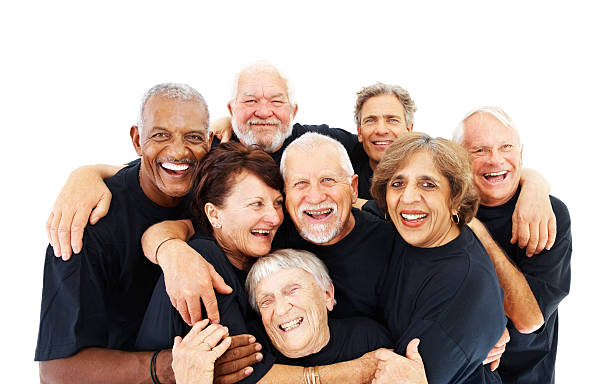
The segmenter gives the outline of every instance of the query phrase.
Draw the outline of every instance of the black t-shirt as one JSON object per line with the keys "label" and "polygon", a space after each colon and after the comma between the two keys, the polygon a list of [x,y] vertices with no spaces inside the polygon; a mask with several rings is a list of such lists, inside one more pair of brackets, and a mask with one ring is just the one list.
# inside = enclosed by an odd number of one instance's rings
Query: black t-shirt
{"label": "black t-shirt", "polygon": [[147,260],[142,251],[141,236],[148,227],[163,220],[177,220],[189,217],[186,200],[174,208],[160,207],[147,198],[140,186],[138,179],[139,165],[123,168],[116,175],[104,181],[113,195],[108,214],[95,225],[87,225],[84,234],[82,251],[66,262],[54,256],[52,247],[48,246],[45,259],[40,324],[35,360],[43,361],[70,356],[87,347],[98,347],[112,349],[133,350],[137,332],[156,281],[160,274],[159,268]]}
{"label": "black t-shirt", "polygon": [[517,191],[514,197],[506,203],[497,207],[480,206],[476,215],[487,228],[493,237],[524,275],[538,303],[546,323],[538,330],[530,334],[522,334],[515,329],[511,321],[507,322],[511,340],[507,345],[498,370],[503,381],[507,383],[554,383],[554,372],[558,335],[558,318],[557,308],[562,299],[569,293],[571,276],[570,263],[572,250],[571,225],[568,209],[563,202],[552,196],[550,198],[557,224],[557,237],[552,248],[531,257],[526,257],[525,250],[510,242],[512,235],[512,216],[520,191]]}
{"label": "black t-shirt", "polygon": [[[482,245],[469,228],[464,227],[458,237],[445,245],[433,248],[418,248],[405,243],[398,233],[383,295],[385,316],[392,338],[396,341],[395,352],[404,356],[408,343],[414,338],[420,338],[419,351],[423,359],[429,383],[499,382],[499,377],[482,364],[488,353],[500,338],[506,325],[503,303],[503,293],[499,285],[492,263]],[[481,381],[476,381],[473,377],[481,377]]]}
{"label": "black t-shirt", "polygon": [[[219,312],[221,319],[220,323],[228,328],[230,335],[235,335],[248,333],[253,334],[250,323],[257,324],[260,317],[250,308],[244,284],[248,273],[235,268],[228,260],[226,256],[213,238],[205,234],[199,232],[187,243],[204,257],[233,289],[232,293],[226,295],[216,294]],[[163,274],[158,280],[139,332],[136,347],[140,350],[150,350],[172,348],[174,336],[183,336],[187,334],[191,327],[183,321],[179,313],[173,306],[166,292]],[[241,382],[245,383],[255,383],[265,375],[275,362],[274,353],[266,349],[266,343],[262,343],[262,353],[264,357],[262,361],[253,365],[254,372]],[[202,306],[202,314],[206,313]]]}
{"label": "black t-shirt", "polygon": [[277,358],[277,363],[289,365],[306,366],[304,367],[323,365],[352,360],[360,357],[364,354],[379,348],[389,348],[393,345],[389,333],[382,325],[371,319],[363,317],[357,317],[353,318],[339,319],[329,318],[328,321],[330,332],[330,339],[327,345],[318,352],[304,357],[292,359],[284,356],[273,347],[270,347],[275,351]]}
{"label": "black t-shirt", "polygon": [[336,244],[328,245],[317,245],[304,240],[298,233],[290,219],[285,220],[274,241],[273,248],[292,248],[308,250],[316,255],[324,262],[328,269],[335,288],[335,295],[337,304],[329,315],[336,318],[343,318],[359,316],[370,317],[382,322],[382,312],[379,305],[383,284],[387,275],[387,270],[392,252],[395,229],[392,224],[381,220],[368,213],[352,208],[351,212],[355,218],[355,226],[350,233]]}
{"label": "black t-shirt", "polygon": [[[349,155],[361,146],[356,135],[338,128],[331,128],[327,125],[302,125],[296,122],[293,126],[292,134],[284,142],[280,149],[269,155],[273,158],[277,165],[279,165],[284,151],[288,145],[307,132],[316,132],[330,137],[340,142],[346,149]],[[234,134],[232,134],[231,141],[239,142],[238,137]],[[213,141],[213,146],[217,145],[221,142],[215,137]]]}
{"label": "black t-shirt", "polygon": [[371,182],[373,171],[370,165],[370,160],[361,143],[359,145],[355,146],[352,152],[348,152],[355,172],[358,176],[358,197],[367,200],[373,200],[370,192]]}

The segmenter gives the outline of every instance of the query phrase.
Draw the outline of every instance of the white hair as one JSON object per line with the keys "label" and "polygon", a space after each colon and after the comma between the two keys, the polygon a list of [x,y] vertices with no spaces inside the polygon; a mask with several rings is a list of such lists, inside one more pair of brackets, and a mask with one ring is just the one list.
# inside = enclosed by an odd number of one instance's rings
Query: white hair
{"label": "white hair", "polygon": [[323,262],[317,256],[310,252],[302,250],[290,249],[279,249],[265,256],[258,258],[251,268],[246,279],[245,285],[249,299],[249,303],[256,312],[259,313],[259,309],[257,305],[255,289],[259,282],[280,270],[299,268],[305,271],[311,275],[319,287],[324,291],[328,290],[332,282],[327,269]]}
{"label": "white hair", "polygon": [[328,136],[314,132],[307,132],[288,145],[285,149],[281,159],[280,166],[281,173],[284,179],[286,176],[286,158],[291,150],[296,150],[307,153],[312,153],[314,157],[324,144],[329,144],[336,150],[340,164],[349,179],[354,175],[354,172],[351,161],[345,148],[340,142]]}
{"label": "white hair", "polygon": [[272,64],[264,60],[251,63],[239,71],[235,76],[231,93],[231,98],[229,102],[230,104],[234,105],[237,96],[239,82],[242,75],[262,72],[266,73],[277,74],[285,83],[287,90],[288,101],[293,109],[295,105],[294,100],[294,92],[292,84],[288,77],[284,75],[284,73]]}
{"label": "white hair", "polygon": [[508,128],[514,131],[520,145],[520,135],[517,129],[509,115],[505,111],[498,107],[492,106],[485,106],[474,109],[467,114],[465,116],[457,126],[454,131],[452,139],[455,143],[464,146],[465,126],[465,121],[472,116],[476,114],[483,113],[489,114],[495,118],[501,123]]}
{"label": "white hair", "polygon": [[182,101],[196,101],[201,104],[202,108],[206,113],[205,130],[208,134],[209,119],[208,106],[203,96],[194,88],[186,84],[180,83],[161,83],[149,89],[142,97],[138,116],[137,125],[139,133],[142,136],[143,122],[143,114],[145,105],[150,98],[156,95],[166,98]]}

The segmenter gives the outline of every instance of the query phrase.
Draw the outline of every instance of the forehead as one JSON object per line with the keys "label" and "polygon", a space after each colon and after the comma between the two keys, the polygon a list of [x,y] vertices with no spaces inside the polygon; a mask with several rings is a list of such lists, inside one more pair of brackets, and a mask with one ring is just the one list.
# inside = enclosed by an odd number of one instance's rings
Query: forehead
{"label": "forehead", "polygon": [[280,95],[288,98],[288,91],[286,82],[278,73],[267,71],[258,71],[254,72],[249,72],[241,74],[238,80],[237,87],[237,97],[248,95],[267,98]]}
{"label": "forehead", "polygon": [[439,180],[444,180],[446,179],[437,168],[430,153],[422,150],[413,154],[402,162],[395,173],[395,176],[401,175],[405,177],[433,176]]}
{"label": "forehead", "polygon": [[294,177],[311,176],[316,176],[325,173],[344,176],[346,172],[342,168],[338,150],[330,144],[325,143],[317,148],[315,152],[305,152],[301,150],[294,149],[290,150],[285,161],[286,169],[286,176],[289,180]]}
{"label": "forehead", "polygon": [[179,127],[188,128],[192,130],[199,130],[204,131],[207,118],[207,113],[200,102],[196,100],[183,100],[156,95],[148,99],[143,108],[143,126],[148,127],[160,126],[164,128]]}
{"label": "forehead", "polygon": [[518,142],[518,137],[514,129],[508,127],[501,122],[494,116],[488,113],[476,113],[464,121],[464,141],[467,147],[495,145],[504,142]]}
{"label": "forehead", "polygon": [[261,178],[250,172],[246,171],[242,171],[236,176],[235,176],[233,181],[230,181],[233,186],[227,199],[228,200],[234,200],[243,201],[251,197],[266,197],[267,195],[271,195],[275,198],[281,196],[281,193],[267,185]]}
{"label": "forehead", "polygon": [[385,94],[371,97],[364,102],[361,112],[362,117],[372,115],[391,115],[402,116],[406,113],[402,104],[394,94]]}
{"label": "forehead", "polygon": [[290,285],[297,283],[303,286],[309,286],[316,282],[311,274],[300,268],[289,268],[285,269],[281,269],[272,273],[268,276],[260,280],[255,287],[256,294],[265,294],[280,290]]}

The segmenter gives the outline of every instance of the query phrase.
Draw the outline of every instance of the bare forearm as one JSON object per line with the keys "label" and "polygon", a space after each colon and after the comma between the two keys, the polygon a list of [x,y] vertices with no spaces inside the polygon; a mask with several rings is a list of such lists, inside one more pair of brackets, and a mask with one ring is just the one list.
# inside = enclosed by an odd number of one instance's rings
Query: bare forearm
{"label": "bare forearm", "polygon": [[98,164],[94,165],[88,165],[82,166],[74,170],[71,174],[85,174],[93,176],[97,176],[103,179],[110,177],[116,174],[120,170],[125,166],[123,165],[119,166],[102,164]]}
{"label": "bare forearm", "polygon": [[153,263],[158,264],[157,252],[161,244],[169,239],[178,239],[186,241],[195,233],[191,221],[186,219],[187,220],[170,221],[166,221],[153,225],[146,230],[142,237],[142,241],[143,251],[146,257]]}
{"label": "bare forearm", "polygon": [[504,252],[492,238],[483,226],[475,229],[475,232],[487,251],[492,261],[501,286],[504,292],[504,307],[507,317],[510,318],[519,332],[524,333],[531,333],[538,329],[543,323],[544,319],[536,299],[527,281],[522,273],[509,259]]}
{"label": "bare forearm", "polygon": [[[370,383],[374,378],[376,367],[376,363],[369,359],[365,362],[364,358],[328,365],[318,367],[318,373],[321,383],[332,384],[336,383],[343,384],[348,382],[353,383]],[[261,384],[271,383],[298,384],[302,384],[305,382],[304,377],[304,367],[275,364],[259,382]]]}
{"label": "bare forearm", "polygon": [[[66,384],[77,383],[88,383],[92,384],[101,383],[115,384],[126,383],[151,383],[150,363],[153,352],[127,352],[97,348],[87,348],[70,357],[42,362],[40,364],[40,383],[62,383]],[[174,375],[171,367],[172,357],[170,350],[165,350],[158,354],[156,365],[156,373],[161,383],[174,383]]]}
{"label": "bare forearm", "polygon": [[526,168],[521,169],[521,174],[520,185],[524,188],[532,188],[546,195],[550,194],[550,186],[547,180],[538,172],[532,169]]}

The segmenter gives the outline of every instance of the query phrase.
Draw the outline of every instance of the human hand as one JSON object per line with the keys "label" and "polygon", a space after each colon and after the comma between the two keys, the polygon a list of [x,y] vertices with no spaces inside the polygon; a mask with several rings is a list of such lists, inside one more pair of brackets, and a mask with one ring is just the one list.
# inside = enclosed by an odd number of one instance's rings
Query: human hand
{"label": "human hand", "polygon": [[230,384],[238,382],[253,373],[252,365],[262,360],[264,356],[259,352],[262,348],[260,344],[255,342],[255,338],[251,335],[244,334],[232,336],[232,343],[229,349],[219,358],[215,364],[215,375],[214,384]]}
{"label": "human hand", "polygon": [[47,235],[56,257],[60,257],[64,260],[69,260],[73,251],[78,254],[82,248],[83,233],[88,221],[93,225],[108,212],[112,195],[103,180],[104,174],[95,166],[84,166],[72,171],[55,202],[46,224]]}
{"label": "human hand", "polygon": [[380,349],[376,351],[376,357],[378,361],[376,373],[372,384],[427,384],[427,379],[423,362],[418,350],[419,339],[414,339],[407,345],[406,352],[406,358],[386,349]]}
{"label": "human hand", "polygon": [[187,335],[183,339],[179,336],[175,337],[172,352],[173,361],[172,366],[177,384],[191,384],[196,383],[209,384],[213,382],[214,368],[215,361],[230,347],[231,341],[227,328],[218,324],[211,324],[207,319],[196,323]]}
{"label": "human hand", "polygon": [[502,355],[505,350],[505,346],[510,340],[509,332],[507,328],[505,328],[503,333],[500,339],[489,353],[487,357],[483,362],[483,366],[490,363],[490,370],[493,371],[497,369],[500,363]]}
{"label": "human hand", "polygon": [[230,117],[223,117],[216,120],[210,124],[209,130],[211,134],[219,139],[221,143],[229,141],[233,133],[231,119]]}
{"label": "human hand", "polygon": [[163,243],[159,248],[157,254],[158,262],[163,271],[167,292],[172,304],[179,312],[186,323],[191,325],[202,319],[201,301],[204,305],[208,318],[214,323],[218,323],[220,318],[215,294],[215,290],[222,294],[228,294],[232,292],[232,288],[225,284],[224,280],[206,260],[196,251],[183,241],[175,239]]}
{"label": "human hand", "polygon": [[513,213],[512,220],[512,233],[511,244],[518,243],[519,247],[526,248],[526,255],[529,257],[541,252],[544,248],[550,250],[554,243],[556,236],[556,218],[551,205],[548,184],[544,178],[536,172],[523,169],[522,188]]}

